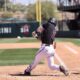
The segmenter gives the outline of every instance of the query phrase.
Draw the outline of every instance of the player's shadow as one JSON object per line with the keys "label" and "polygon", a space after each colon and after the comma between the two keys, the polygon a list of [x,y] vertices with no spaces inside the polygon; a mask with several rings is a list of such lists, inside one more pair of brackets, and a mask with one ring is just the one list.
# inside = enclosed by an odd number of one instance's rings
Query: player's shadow
{"label": "player's shadow", "polygon": [[76,75],[80,75],[80,72],[73,72],[72,74]]}
{"label": "player's shadow", "polygon": [[[64,74],[58,74],[60,73],[56,74],[32,74],[29,76],[49,76],[60,77],[64,77]],[[27,76],[29,75],[25,75],[22,73],[17,73],[13,74],[9,74],[9,75],[14,76]],[[71,72],[69,76],[74,75],[80,75],[80,72],[76,71],[77,72]]]}
{"label": "player's shadow", "polygon": [[[33,74],[29,76],[55,76],[56,77],[63,76],[65,75],[59,74],[47,74],[49,75],[45,74]],[[8,75],[15,76],[27,76],[29,75],[25,75],[21,73],[18,73],[14,74],[10,74]]]}

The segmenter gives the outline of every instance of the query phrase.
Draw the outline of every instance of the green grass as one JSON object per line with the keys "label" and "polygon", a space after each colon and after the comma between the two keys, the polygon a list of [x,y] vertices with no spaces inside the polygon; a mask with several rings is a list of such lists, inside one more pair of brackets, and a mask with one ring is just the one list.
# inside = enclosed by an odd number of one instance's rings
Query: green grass
{"label": "green grass", "polygon": [[15,38],[6,38],[8,39],[4,38],[1,38],[0,41],[0,43],[15,43],[20,40],[17,39]]}
{"label": "green grass", "polygon": [[[23,38],[19,39],[15,38],[10,38],[4,39],[6,38],[1,38],[0,41],[0,43],[29,43],[34,42],[38,42],[40,41],[34,38]],[[80,39],[78,38],[56,38],[56,42],[71,42],[76,45],[80,46]]]}
{"label": "green grass", "polygon": [[[29,64],[33,62],[31,61],[33,61],[36,54],[36,51],[39,50],[35,48],[31,49],[33,48],[29,49],[0,49],[0,65],[16,65]],[[12,39],[10,38],[8,39],[0,39],[0,43],[23,43],[36,42],[40,42],[36,39],[32,38],[23,38],[19,39],[13,38]],[[59,42],[71,42],[79,46],[80,46],[80,39],[70,38],[56,38],[56,41]]]}
{"label": "green grass", "polygon": [[21,64],[19,65],[24,64],[29,64],[33,62],[31,61],[33,61],[36,54],[36,51],[39,49],[10,49],[6,50],[0,50],[0,65],[17,65]]}
{"label": "green grass", "polygon": [[78,46],[80,46],[80,39],[78,38],[56,38],[56,41],[59,42],[70,42]]}
{"label": "green grass", "polygon": [[29,43],[34,42],[38,42],[40,41],[34,38],[22,38],[24,39],[20,39],[17,43],[26,43],[26,42],[28,43],[31,42]]}
{"label": "green grass", "polygon": [[[40,41],[34,38],[23,38],[19,39],[15,38],[10,38],[4,39],[6,38],[1,38],[0,41],[0,43],[29,43],[34,42],[38,42]],[[78,38],[56,38],[56,42],[71,42],[75,44],[76,45],[80,46],[80,39]]]}
{"label": "green grass", "polygon": [[38,42],[40,41],[34,38],[23,38],[19,39],[15,38],[1,38],[0,41],[0,43],[29,43],[34,42]]}

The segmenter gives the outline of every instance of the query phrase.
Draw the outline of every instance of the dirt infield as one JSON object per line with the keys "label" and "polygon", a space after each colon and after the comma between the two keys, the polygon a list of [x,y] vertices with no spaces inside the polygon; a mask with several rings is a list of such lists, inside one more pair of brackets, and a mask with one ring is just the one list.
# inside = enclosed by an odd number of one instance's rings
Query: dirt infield
{"label": "dirt infield", "polygon": [[[46,63],[41,65],[41,64],[36,67],[32,72],[32,76],[24,76],[23,73],[24,69],[28,66],[26,65],[10,66],[0,66],[0,80],[80,80],[80,47],[77,46],[71,43],[57,43],[56,53],[58,54],[60,58],[65,64],[69,70],[70,71],[70,75],[66,77],[67,76],[65,76],[61,73],[58,71],[53,70],[55,71],[53,71],[49,69]],[[0,44],[0,49],[6,49],[21,48],[38,48],[40,47],[40,43],[26,43],[28,44],[23,43],[19,43],[13,44],[14,43],[11,43],[7,44]],[[59,63],[58,64],[60,63],[56,60],[58,59],[55,59],[55,63]]]}

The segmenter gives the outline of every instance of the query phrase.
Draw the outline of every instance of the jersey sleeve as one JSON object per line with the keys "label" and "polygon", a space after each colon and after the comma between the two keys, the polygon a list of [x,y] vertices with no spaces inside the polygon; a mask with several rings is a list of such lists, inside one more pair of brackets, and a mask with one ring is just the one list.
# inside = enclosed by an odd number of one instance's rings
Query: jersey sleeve
{"label": "jersey sleeve", "polygon": [[49,24],[45,23],[41,26],[45,29],[47,29],[48,25]]}

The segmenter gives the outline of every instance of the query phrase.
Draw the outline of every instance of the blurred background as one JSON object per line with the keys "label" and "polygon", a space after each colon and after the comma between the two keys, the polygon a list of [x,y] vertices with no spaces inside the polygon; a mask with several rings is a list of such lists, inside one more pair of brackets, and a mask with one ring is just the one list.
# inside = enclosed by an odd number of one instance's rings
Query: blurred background
{"label": "blurred background", "polygon": [[48,19],[51,17],[55,17],[57,20],[57,33],[56,37],[71,37],[69,38],[73,37],[80,38],[80,0],[0,0],[0,36],[1,38],[5,37],[3,38],[10,37],[18,37],[16,36],[25,37],[32,37],[31,33],[39,26],[43,23]]}

